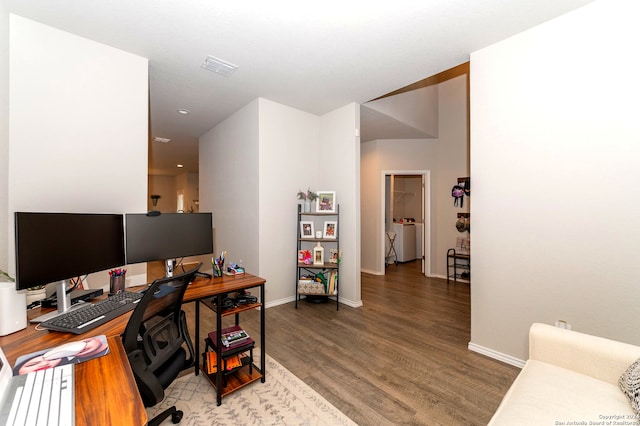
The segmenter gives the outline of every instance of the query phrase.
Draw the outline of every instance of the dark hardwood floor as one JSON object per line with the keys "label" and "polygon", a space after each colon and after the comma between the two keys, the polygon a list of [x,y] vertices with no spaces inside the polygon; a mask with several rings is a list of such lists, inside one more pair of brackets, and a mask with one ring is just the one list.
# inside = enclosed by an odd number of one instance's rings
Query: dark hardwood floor
{"label": "dark hardwood floor", "polygon": [[[420,272],[419,261],[388,267],[386,276],[362,275],[362,290],[363,308],[351,308],[343,304],[337,312],[335,302],[314,304],[301,301],[296,310],[293,302],[266,310],[266,352],[319,393],[359,425],[486,425],[520,369],[467,350],[470,337],[470,286],[462,283],[447,285],[445,280],[425,278]],[[251,334],[258,335],[258,312],[242,313],[241,324]]]}

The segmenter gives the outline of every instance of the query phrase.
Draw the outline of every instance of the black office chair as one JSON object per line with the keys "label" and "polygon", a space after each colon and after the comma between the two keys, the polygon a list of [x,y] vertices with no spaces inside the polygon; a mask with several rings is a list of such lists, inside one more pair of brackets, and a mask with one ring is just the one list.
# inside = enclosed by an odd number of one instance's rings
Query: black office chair
{"label": "black office chair", "polygon": [[[182,274],[156,280],[152,283],[134,310],[122,336],[123,343],[142,399],[145,407],[154,406],[164,399],[164,391],[183,370],[194,365],[194,352],[186,323],[185,314],[181,308],[184,292],[202,264],[201,262],[196,268]],[[171,414],[173,424],[181,422],[183,413],[174,406],[164,411],[148,422],[148,425],[158,425]]]}

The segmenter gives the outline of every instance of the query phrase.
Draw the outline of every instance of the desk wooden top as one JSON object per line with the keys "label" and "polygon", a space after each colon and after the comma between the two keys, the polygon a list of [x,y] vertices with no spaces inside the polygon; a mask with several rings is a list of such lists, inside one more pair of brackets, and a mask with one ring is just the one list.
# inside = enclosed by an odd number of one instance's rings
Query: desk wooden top
{"label": "desk wooden top", "polygon": [[76,425],[105,425],[136,426],[147,424],[147,416],[144,405],[139,394],[134,377],[120,338],[115,336],[107,339],[110,349],[110,353],[104,356],[75,365],[75,401]]}
{"label": "desk wooden top", "polygon": [[[90,335],[105,335],[109,337],[121,336],[132,313],[128,313],[118,317],[111,321],[91,330],[85,334],[77,335],[37,328],[35,324],[29,323],[26,329],[11,334],[0,338],[0,344],[10,364],[13,365],[18,356],[59,345],[65,343],[83,339]],[[205,299],[218,295],[258,286],[264,285],[265,279],[247,273],[240,275],[209,278],[198,277],[188,286],[183,299],[184,303]],[[28,311],[28,319],[32,319],[52,310],[36,308]],[[128,291],[138,291],[147,287],[145,286],[127,288]]]}
{"label": "desk wooden top", "polygon": [[[129,426],[146,424],[147,420],[146,412],[138,391],[120,336],[123,332],[131,314],[127,313],[82,335],[77,335],[36,328],[35,324],[29,324],[25,329],[0,338],[0,344],[10,364],[14,366],[17,356],[56,346],[60,344],[83,339],[90,335],[106,335],[111,352],[104,356],[75,365],[76,422],[77,426],[90,425],[114,425]],[[264,285],[265,280],[250,274],[243,274],[236,276],[225,276],[208,279],[199,277],[194,280],[185,291],[184,302],[191,302],[208,298],[221,294]],[[28,312],[29,319],[39,316],[51,310],[37,308]],[[140,290],[147,286],[127,288],[128,292]]]}
{"label": "desk wooden top", "polygon": [[230,276],[224,275],[221,277],[206,278],[198,277],[189,285],[184,295],[183,302],[191,302],[196,300],[200,300],[212,297],[218,295],[233,292],[240,290],[259,286],[265,284],[266,280],[262,278],[246,273],[241,275]]}

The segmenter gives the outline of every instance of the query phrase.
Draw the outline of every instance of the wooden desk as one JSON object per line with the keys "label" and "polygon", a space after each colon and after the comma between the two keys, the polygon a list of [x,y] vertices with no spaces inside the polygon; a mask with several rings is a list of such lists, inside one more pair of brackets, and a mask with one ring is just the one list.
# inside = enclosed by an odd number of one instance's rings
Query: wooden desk
{"label": "wooden desk", "polygon": [[[111,425],[132,426],[138,426],[147,424],[147,416],[144,405],[138,392],[136,383],[120,337],[109,337],[107,341],[110,349],[110,354],[74,365],[75,383],[75,413],[77,426]],[[31,352],[31,349],[21,350],[12,349],[6,352],[9,363],[13,365],[15,358],[22,354]],[[39,346],[30,341],[25,341],[24,347],[34,347],[38,349],[43,349],[50,347],[49,342]],[[16,343],[21,341],[16,336],[19,332],[11,335]],[[35,338],[30,340],[46,342],[48,340]]]}
{"label": "wooden desk", "polygon": [[75,409],[77,426],[84,425],[90,426],[99,425],[129,425],[134,426],[147,424],[147,415],[136,384],[126,353],[119,337],[110,337],[108,340],[110,351],[108,355],[75,365]]}
{"label": "wooden desk", "polygon": [[[196,319],[195,326],[195,355],[196,359],[194,375],[198,375],[200,366],[199,358],[200,352],[200,327],[199,323],[200,313],[200,302],[206,299],[256,287],[259,287],[260,295],[260,303],[255,306],[260,306],[260,335],[259,340],[260,356],[259,379],[264,383],[266,379],[265,322],[265,311],[264,306],[265,294],[264,287],[265,279],[245,273],[237,276],[224,276],[207,280],[210,282],[194,281],[190,286],[185,294],[184,301],[195,301],[195,315]],[[222,372],[221,340],[222,315],[235,315],[235,325],[239,324],[239,314],[243,309],[231,309],[223,313],[222,304],[222,297],[216,297],[216,303],[205,303],[214,310],[216,317],[217,340],[216,344],[217,352],[217,371]],[[246,378],[239,383],[223,388],[221,374],[216,374],[215,384],[217,405],[221,405],[222,397],[258,379]],[[190,291],[189,299],[186,293]]]}
{"label": "wooden desk", "polygon": [[[120,338],[132,313],[127,313],[82,335],[76,335],[47,330],[36,330],[35,324],[29,324],[25,329],[0,338],[0,344],[10,364],[14,364],[18,356],[66,343],[83,339],[90,335],[106,335],[112,352],[106,356],[76,365],[76,424],[80,426],[86,424],[91,426],[104,424],[139,425],[146,423],[146,415]],[[198,367],[200,340],[199,332],[199,302],[217,295],[254,287],[260,287],[260,299],[264,302],[264,279],[250,274],[209,279],[198,277],[189,286],[185,292],[183,303],[196,302],[196,334],[195,338],[196,374],[198,374]],[[264,309],[262,309],[261,344],[262,368],[264,372]],[[28,311],[28,319],[37,317],[51,310],[38,308]],[[147,286],[127,288],[128,291],[136,291]]]}

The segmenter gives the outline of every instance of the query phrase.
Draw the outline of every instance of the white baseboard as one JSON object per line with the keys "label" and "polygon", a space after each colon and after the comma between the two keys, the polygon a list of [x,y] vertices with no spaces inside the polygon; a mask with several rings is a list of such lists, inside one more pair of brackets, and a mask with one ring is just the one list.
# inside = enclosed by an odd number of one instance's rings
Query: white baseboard
{"label": "white baseboard", "polygon": [[[340,303],[341,303],[354,308],[358,308],[363,306],[363,304],[361,300],[356,302],[354,301],[349,300],[342,297],[339,299]],[[332,298],[332,300],[336,300],[334,299]]]}
{"label": "white baseboard", "polygon": [[446,280],[447,279],[446,275],[436,274],[431,274],[427,276],[430,278],[438,278]]}
{"label": "white baseboard", "polygon": [[[266,309],[291,302],[295,302],[295,295],[290,297],[284,298],[267,303],[265,306]],[[356,302],[346,299],[341,297],[339,300],[341,304],[344,304],[351,307],[355,308],[362,307],[363,305],[362,301]],[[335,297],[329,297],[329,299],[335,302]]]}
{"label": "white baseboard", "polygon": [[501,353],[494,350],[477,345],[469,341],[468,349],[486,356],[516,367],[521,368],[525,365],[525,361],[511,356],[506,354]]}
{"label": "white baseboard", "polygon": [[376,275],[380,276],[385,275],[385,273],[377,270],[362,269],[361,267],[361,273],[364,273],[372,275]]}
{"label": "white baseboard", "polygon": [[288,297],[269,302],[265,304],[265,308],[267,309],[271,307],[273,307],[291,302],[295,301],[295,296],[291,296],[289,297]]}

